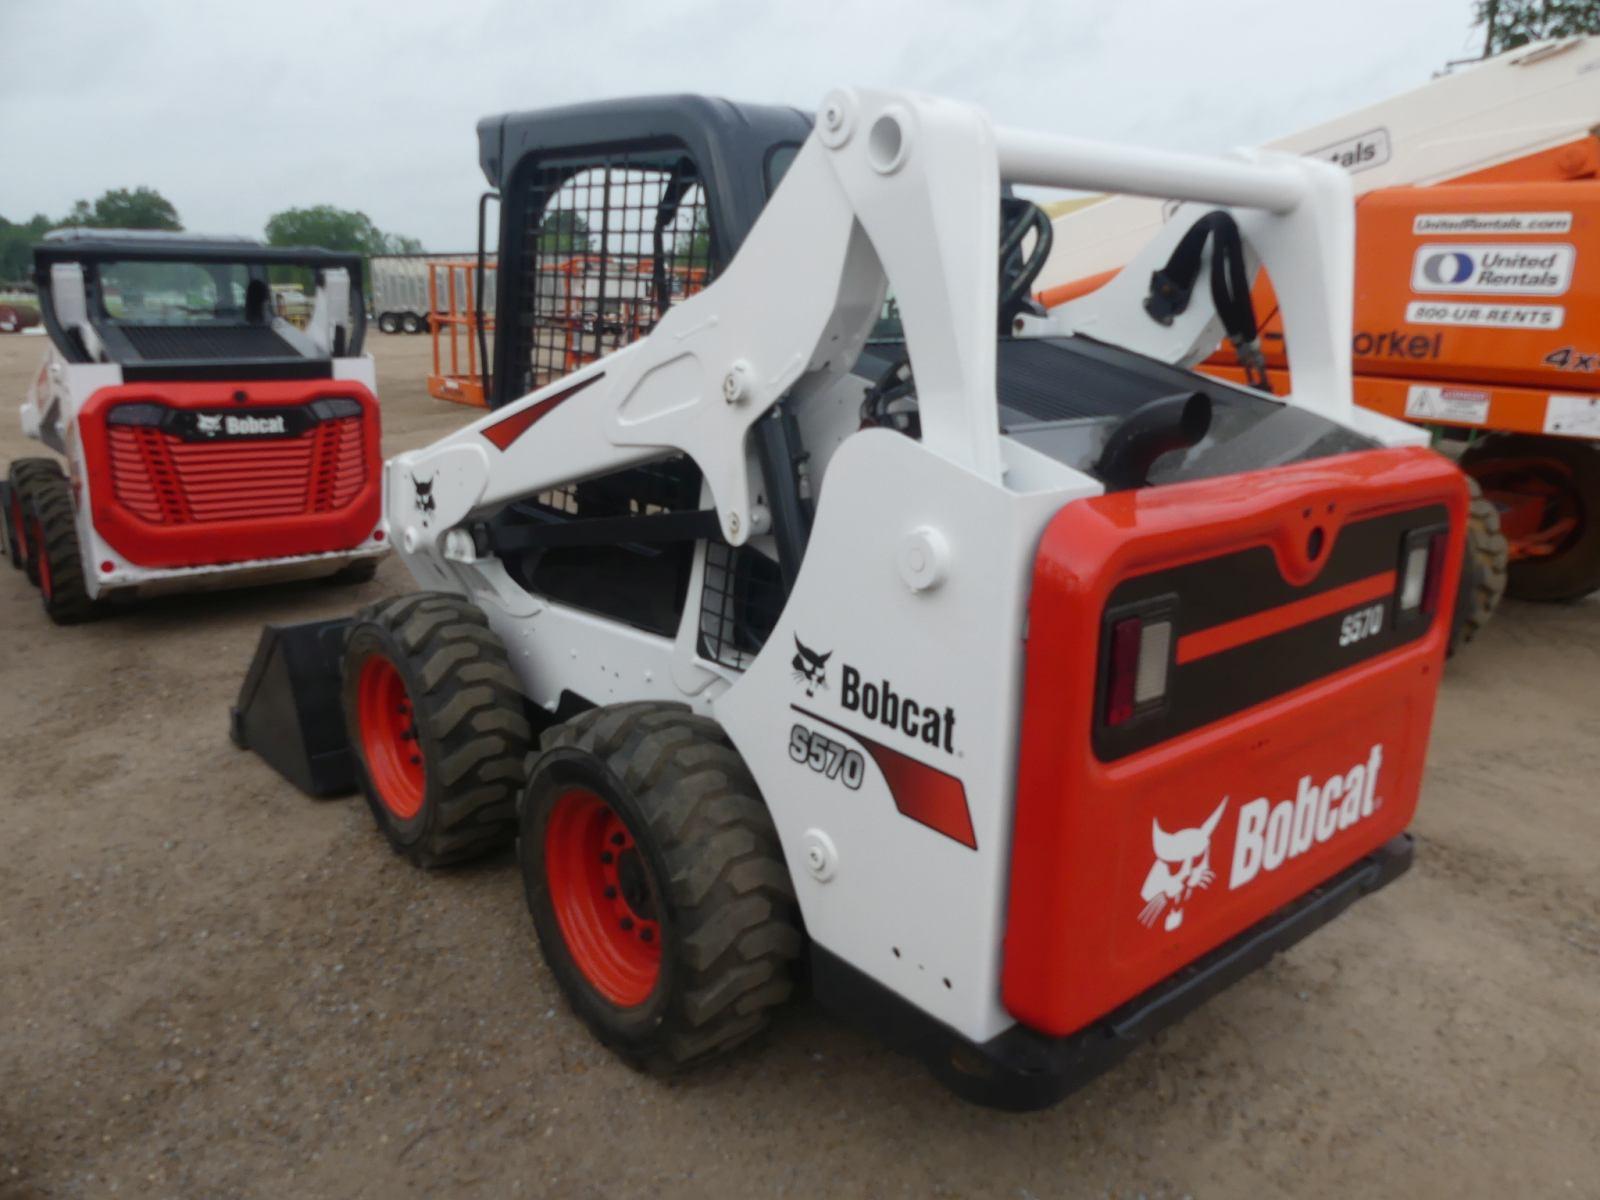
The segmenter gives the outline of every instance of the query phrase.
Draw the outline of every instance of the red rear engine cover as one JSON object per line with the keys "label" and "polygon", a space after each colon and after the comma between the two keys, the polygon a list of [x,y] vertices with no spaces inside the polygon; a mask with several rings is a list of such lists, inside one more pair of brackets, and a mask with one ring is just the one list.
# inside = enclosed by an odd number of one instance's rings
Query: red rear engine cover
{"label": "red rear engine cover", "polygon": [[179,568],[273,559],[349,550],[365,542],[381,519],[380,424],[376,399],[366,387],[350,380],[124,384],[99,390],[85,403],[78,420],[95,529],[128,562],[147,568]]}
{"label": "red rear engine cover", "polygon": [[[1415,809],[1460,564],[1466,495],[1460,472],[1431,450],[1407,449],[1349,454],[1245,475],[1120,493],[1068,505],[1051,521],[1038,550],[1030,606],[1025,695],[1003,984],[1005,1006],[1024,1024],[1057,1037],[1084,1028],[1404,831]],[[1165,703],[1116,728],[1107,727],[1102,665],[1111,622],[1131,612],[1164,615],[1174,623]],[[1432,615],[1399,620],[1395,596],[1405,547],[1444,532],[1439,606]]]}

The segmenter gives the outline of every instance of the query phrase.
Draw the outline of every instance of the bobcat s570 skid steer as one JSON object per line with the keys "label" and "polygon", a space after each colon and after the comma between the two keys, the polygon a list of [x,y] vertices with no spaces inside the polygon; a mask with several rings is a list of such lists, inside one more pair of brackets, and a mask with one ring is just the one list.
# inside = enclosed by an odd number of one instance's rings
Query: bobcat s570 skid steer
{"label": "bobcat s570 skid steer", "polygon": [[[483,164],[503,199],[493,411],[440,442],[386,464],[387,520],[420,589],[335,624],[268,631],[235,714],[236,733],[302,781],[341,749],[311,742],[341,709],[370,807],[393,846],[419,864],[448,863],[516,839],[531,913],[549,966],[594,1033],[634,1064],[668,1071],[720,1053],[762,1028],[803,953],[822,1001],[915,1053],[963,1096],[1012,1108],[1040,1107],[1405,869],[1462,541],[1465,482],[1416,429],[1350,404],[1351,223],[1350,182],[1333,166],[1279,155],[1215,160],[997,129],[974,108],[911,94],[840,89],[815,116],[681,96],[507,116],[480,125]],[[1049,246],[1049,222],[1009,182],[1139,192],[1191,202],[1117,282],[1044,317],[1027,296]],[[1296,372],[1293,396],[1275,398],[1193,373],[1258,263],[1277,283]],[[578,307],[555,281],[575,270],[587,280]]]}
{"label": "bobcat s570 skid steer", "polygon": [[[267,248],[245,239],[202,239],[183,234],[105,230],[63,230],[49,235],[34,251],[36,283],[51,348],[20,409],[24,431],[64,457],[15,460],[0,488],[9,556],[38,585],[45,610],[58,624],[86,620],[114,598],[323,575],[350,580],[368,579],[388,546],[382,527],[380,430],[371,359],[360,353],[364,326],[360,257],[312,249]],[[271,285],[280,279],[299,278],[317,295],[310,318],[301,329],[276,313]]]}

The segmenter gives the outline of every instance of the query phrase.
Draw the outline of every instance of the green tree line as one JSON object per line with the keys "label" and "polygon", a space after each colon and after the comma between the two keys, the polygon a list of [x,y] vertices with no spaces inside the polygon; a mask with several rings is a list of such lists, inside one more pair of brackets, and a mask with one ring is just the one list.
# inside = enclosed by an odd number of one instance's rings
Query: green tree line
{"label": "green tree line", "polygon": [[[176,207],[155,189],[142,186],[109,190],[92,202],[78,199],[66,215],[56,220],[39,213],[24,221],[12,221],[0,214],[0,285],[24,283],[31,276],[33,247],[50,230],[66,227],[181,231],[184,227]],[[329,204],[283,210],[267,219],[263,240],[273,246],[312,246],[367,255],[390,253],[420,253],[423,247],[417,238],[382,231],[365,213],[340,209]]]}
{"label": "green tree line", "polygon": [[1476,0],[1475,23],[1485,27],[1485,56],[1502,53],[1534,41],[1600,32],[1600,0]]}

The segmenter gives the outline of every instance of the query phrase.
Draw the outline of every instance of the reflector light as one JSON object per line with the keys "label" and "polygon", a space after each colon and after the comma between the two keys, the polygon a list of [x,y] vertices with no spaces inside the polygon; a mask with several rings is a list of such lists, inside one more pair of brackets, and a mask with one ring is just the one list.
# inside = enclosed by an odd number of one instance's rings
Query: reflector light
{"label": "reflector light", "polygon": [[1136,616],[1118,622],[1112,627],[1111,638],[1106,717],[1107,725],[1118,726],[1132,717],[1136,704],[1135,697],[1142,636],[1142,620]]}
{"label": "reflector light", "polygon": [[1417,542],[1407,548],[1400,589],[1399,606],[1402,613],[1414,612],[1422,605],[1430,570],[1432,539]]}
{"label": "reflector light", "polygon": [[1134,690],[1134,705],[1140,706],[1160,699],[1166,692],[1168,664],[1172,638],[1172,624],[1167,620],[1144,625],[1140,637],[1138,665]]}
{"label": "reflector light", "polygon": [[1168,669],[1173,636],[1172,622],[1168,620],[1145,622],[1141,617],[1130,617],[1116,622],[1111,629],[1105,722],[1109,726],[1117,726],[1131,719],[1137,710],[1164,697],[1167,686]]}
{"label": "reflector light", "polygon": [[1422,609],[1431,616],[1437,611],[1441,590],[1442,576],[1447,544],[1445,532],[1438,532],[1429,538],[1427,545],[1427,561],[1426,578],[1422,596]]}

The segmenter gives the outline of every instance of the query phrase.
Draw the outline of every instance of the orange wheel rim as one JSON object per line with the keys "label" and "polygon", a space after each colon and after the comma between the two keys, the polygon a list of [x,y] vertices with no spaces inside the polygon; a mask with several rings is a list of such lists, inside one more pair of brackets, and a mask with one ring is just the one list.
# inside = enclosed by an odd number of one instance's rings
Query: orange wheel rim
{"label": "orange wheel rim", "polygon": [[357,716],[360,728],[359,734],[370,781],[384,807],[401,820],[409,820],[421,812],[426,786],[426,776],[413,706],[404,682],[396,666],[382,654],[373,654],[362,662],[357,681]]}
{"label": "orange wheel rim", "polygon": [[610,806],[592,791],[574,786],[557,797],[545,829],[544,858],[549,895],[564,942],[576,966],[595,990],[616,1006],[630,1008],[644,1003],[656,988],[661,972],[661,933],[656,890],[648,868],[630,830]]}

